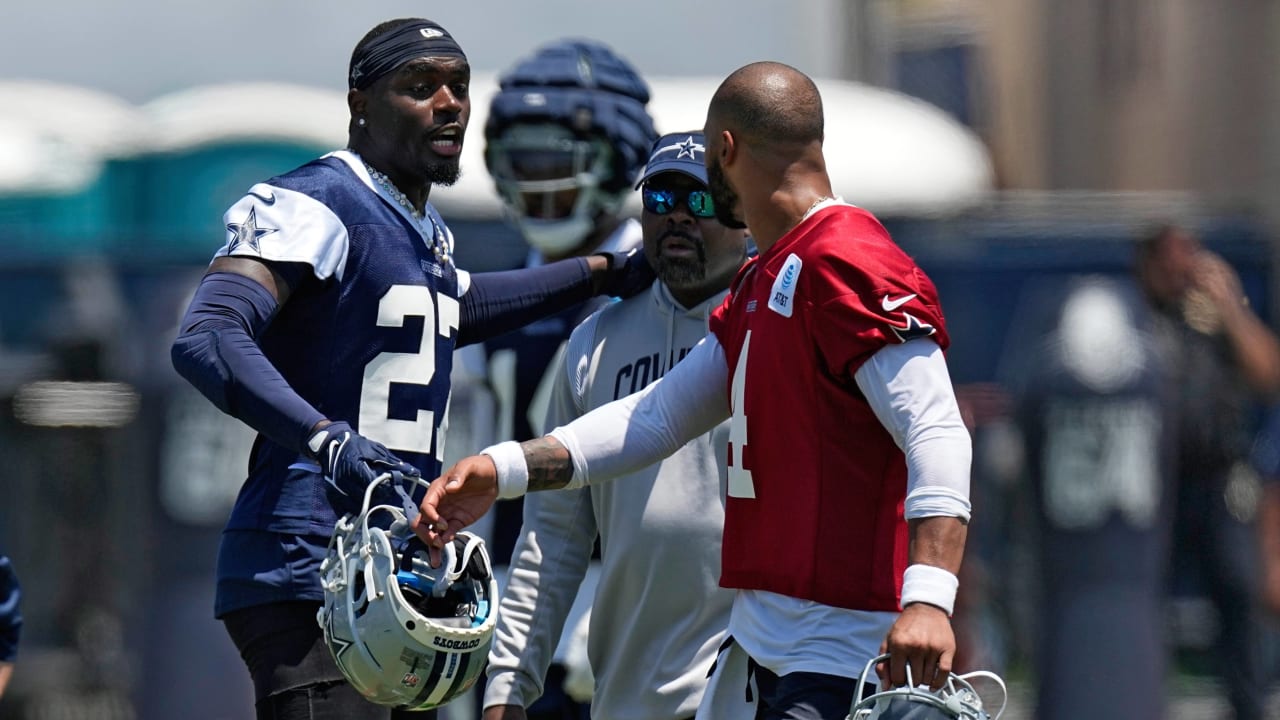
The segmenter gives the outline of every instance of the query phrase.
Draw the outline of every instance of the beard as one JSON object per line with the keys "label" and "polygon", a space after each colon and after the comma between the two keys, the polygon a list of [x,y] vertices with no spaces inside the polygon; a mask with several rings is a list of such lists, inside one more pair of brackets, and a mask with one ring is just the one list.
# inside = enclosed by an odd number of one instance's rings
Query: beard
{"label": "beard", "polygon": [[450,186],[457,182],[461,174],[459,162],[434,161],[426,164],[424,168],[424,178],[426,182],[432,185]]}
{"label": "beard", "polygon": [[733,229],[746,229],[747,225],[742,221],[736,218],[733,213],[739,201],[738,195],[733,191],[724,175],[723,170],[717,158],[707,167],[708,183],[708,189],[710,190],[717,220],[726,227]]}
{"label": "beard", "polygon": [[655,274],[664,284],[677,289],[701,282],[706,276],[706,256],[704,243],[680,232],[667,233],[663,238],[674,235],[685,239],[694,244],[696,248],[696,258],[673,258],[660,254],[652,262]]}

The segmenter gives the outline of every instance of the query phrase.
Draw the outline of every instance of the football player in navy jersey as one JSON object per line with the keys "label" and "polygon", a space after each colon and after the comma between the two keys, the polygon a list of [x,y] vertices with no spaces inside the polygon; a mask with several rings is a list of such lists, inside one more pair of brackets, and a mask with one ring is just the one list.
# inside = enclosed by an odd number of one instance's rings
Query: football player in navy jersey
{"label": "football player in navy jersey", "polygon": [[[509,214],[530,248],[528,267],[605,250],[625,253],[641,246],[642,234],[638,221],[619,213],[657,135],[646,108],[650,89],[629,63],[603,44],[584,40],[564,40],[543,45],[500,76],[500,91],[493,97],[485,127],[486,163]],[[499,400],[500,428],[511,428],[503,439],[523,440],[538,436],[545,407],[533,407],[539,387],[548,386],[554,358],[574,327],[602,304],[604,298],[584,301],[544,320],[485,342],[489,382]],[[499,506],[491,551],[497,564],[508,562],[521,522],[521,503],[517,501]]]}
{"label": "football player in navy jersey", "polygon": [[736,591],[725,644],[696,717],[700,719],[845,720],[863,667],[886,651],[890,657],[878,670],[888,687],[925,684],[937,690],[949,680],[956,643],[950,622],[971,509],[969,498],[970,439],[960,416],[943,353],[950,340],[935,286],[870,213],[834,197],[823,151],[823,108],[818,88],[808,76],[781,63],[763,62],[742,67],[722,82],[712,99],[704,129],[707,178],[717,218],[727,227],[749,228],[760,254],[746,262],[709,322],[711,332],[657,381],[531,441],[501,443],[460,461],[431,485],[414,526],[422,540],[437,546],[484,513],[496,498],[599,484],[652,463],[729,418],[725,514],[720,585]]}
{"label": "football player in navy jersey", "polygon": [[[590,40],[557,40],[539,47],[499,76],[500,90],[492,99],[484,130],[486,164],[511,219],[530,249],[526,267],[537,267],[559,260],[605,251],[628,252],[643,245],[639,221],[620,212],[657,136],[647,105],[650,95],[648,85],[631,65],[606,45]],[[527,440],[541,433],[557,357],[575,327],[607,300],[595,297],[463,352],[461,362],[481,366],[498,415],[497,439]],[[494,515],[490,549],[496,565],[509,563],[522,524],[523,502],[517,500],[499,505]],[[585,716],[587,711],[563,692],[560,681],[566,669],[558,662],[551,665],[544,695],[530,708],[530,718]],[[455,422],[461,415],[461,406],[452,406]]]}
{"label": "football player in navy jersey", "polygon": [[470,110],[470,67],[461,48],[445,29],[428,19],[400,19],[377,25],[356,45],[349,66],[349,146],[253,187],[225,213],[227,237],[196,292],[171,351],[175,368],[217,406],[258,430],[246,479],[223,534],[218,560],[216,608],[253,677],[259,718],[387,718],[393,712],[366,702],[344,679],[324,643],[315,616],[323,597],[318,571],[337,518],[359,506],[366,485],[383,472],[431,476],[439,472],[442,424],[448,400],[452,353],[457,345],[478,342],[601,293],[626,297],[653,280],[640,252],[630,256],[604,253],[521,271],[470,275],[453,264],[454,237],[427,199],[432,185],[454,183]]}

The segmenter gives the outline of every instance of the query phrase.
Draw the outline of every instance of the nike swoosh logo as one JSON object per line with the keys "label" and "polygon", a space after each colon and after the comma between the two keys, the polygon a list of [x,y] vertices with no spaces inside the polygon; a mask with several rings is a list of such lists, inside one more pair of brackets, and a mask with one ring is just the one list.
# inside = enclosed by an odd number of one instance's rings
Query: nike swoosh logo
{"label": "nike swoosh logo", "polygon": [[273,205],[276,200],[273,192],[267,190],[266,197],[251,190],[249,194],[258,199],[268,206]]}
{"label": "nike swoosh logo", "polygon": [[888,295],[884,295],[881,302],[882,309],[887,312],[891,312],[896,310],[904,305],[913,299],[917,297],[917,294],[910,294],[891,301]]}

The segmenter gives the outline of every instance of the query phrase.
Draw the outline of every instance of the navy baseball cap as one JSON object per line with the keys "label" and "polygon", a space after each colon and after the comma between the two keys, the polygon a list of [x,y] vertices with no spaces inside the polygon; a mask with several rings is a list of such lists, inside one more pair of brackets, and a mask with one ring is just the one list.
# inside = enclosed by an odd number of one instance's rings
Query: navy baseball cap
{"label": "navy baseball cap", "polygon": [[704,185],[709,184],[704,163],[705,145],[703,132],[682,132],[663,135],[654,144],[650,152],[648,161],[636,185],[637,189],[651,177],[664,172],[678,172],[688,175]]}

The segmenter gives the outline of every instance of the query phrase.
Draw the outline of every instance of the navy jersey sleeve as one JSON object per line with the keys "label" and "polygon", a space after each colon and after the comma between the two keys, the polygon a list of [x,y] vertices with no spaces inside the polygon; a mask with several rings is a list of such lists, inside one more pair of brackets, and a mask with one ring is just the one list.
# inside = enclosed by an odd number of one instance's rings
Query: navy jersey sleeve
{"label": "navy jersey sleeve", "polygon": [[342,275],[349,253],[349,239],[345,225],[332,209],[319,200],[303,192],[260,182],[225,212],[226,242],[215,255],[248,257],[275,263],[302,263],[311,267],[316,277],[322,280]]}
{"label": "navy jersey sleeve", "polygon": [[20,612],[20,587],[9,558],[0,554],[0,662],[13,662],[16,656],[22,620]]}

